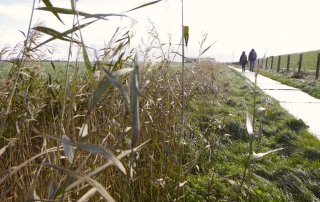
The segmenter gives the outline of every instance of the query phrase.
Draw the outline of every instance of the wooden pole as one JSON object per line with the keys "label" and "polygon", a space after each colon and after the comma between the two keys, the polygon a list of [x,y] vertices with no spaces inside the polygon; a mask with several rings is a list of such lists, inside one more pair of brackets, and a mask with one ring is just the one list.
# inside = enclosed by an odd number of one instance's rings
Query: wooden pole
{"label": "wooden pole", "polygon": [[278,61],[277,72],[279,72],[280,68],[280,66],[281,56],[278,56]]}
{"label": "wooden pole", "polygon": [[264,61],[262,57],[261,61],[262,63],[261,64],[261,68],[263,68],[263,63]]}
{"label": "wooden pole", "polygon": [[285,71],[289,72],[290,64],[290,55],[288,55],[287,64],[287,70]]}
{"label": "wooden pole", "polygon": [[271,58],[271,69],[272,71],[274,57],[273,55]]}
{"label": "wooden pole", "polygon": [[298,72],[299,74],[301,70],[302,60],[302,54],[300,54],[300,58],[299,63]]}
{"label": "wooden pole", "polygon": [[320,53],[318,53],[317,61],[316,72],[316,79],[315,77],[316,81],[319,77],[320,61]]}
{"label": "wooden pole", "polygon": [[267,69],[268,60],[268,56],[266,59],[266,63],[265,68]]}

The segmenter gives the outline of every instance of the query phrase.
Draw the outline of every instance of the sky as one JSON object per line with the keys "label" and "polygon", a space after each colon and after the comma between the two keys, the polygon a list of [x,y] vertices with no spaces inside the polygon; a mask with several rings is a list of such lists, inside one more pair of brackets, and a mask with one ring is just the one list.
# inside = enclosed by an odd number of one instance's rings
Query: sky
{"label": "sky", "polygon": [[[259,57],[271,56],[316,50],[320,50],[320,0],[212,0],[183,0],[183,21],[185,26],[189,26],[189,41],[185,53],[186,57],[198,57],[200,50],[200,43],[207,32],[207,37],[202,50],[213,44],[209,50],[204,53],[201,57],[212,57],[221,62],[229,62],[238,61],[243,50],[248,54],[253,47],[256,51]],[[131,49],[141,46],[142,42],[147,43],[149,39],[148,32],[153,24],[157,31],[161,43],[168,43],[170,35],[172,44],[179,44],[181,39],[182,11],[182,0],[164,0],[158,3],[133,11],[124,13],[131,18],[121,17],[110,17],[108,21],[101,20],[83,29],[82,33],[85,44],[98,50],[107,44],[118,26],[125,29],[131,25],[133,19],[138,22],[132,30],[136,33],[131,42]],[[20,31],[27,33],[32,11],[33,0],[0,0],[0,50],[7,45],[13,47],[24,40],[24,36]],[[78,0],[77,5],[78,10],[91,14],[102,13],[121,13],[154,0]],[[35,10],[32,19],[32,27],[38,21],[44,21],[46,26],[62,32],[72,28],[72,16],[61,15],[64,25],[50,12]],[[57,47],[56,51],[47,57],[55,59],[66,59],[69,43],[56,40],[49,44]],[[70,0],[50,0],[54,7],[70,8]],[[44,7],[42,1],[36,0],[35,7]],[[94,57],[93,53],[90,53],[90,59]],[[81,23],[88,22],[80,19]]]}

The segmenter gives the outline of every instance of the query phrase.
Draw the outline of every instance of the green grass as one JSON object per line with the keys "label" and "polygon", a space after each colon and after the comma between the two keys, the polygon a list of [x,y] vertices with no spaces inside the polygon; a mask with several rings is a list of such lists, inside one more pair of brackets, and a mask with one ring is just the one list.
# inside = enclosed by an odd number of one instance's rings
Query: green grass
{"label": "green grass", "polygon": [[[223,201],[227,200],[226,190],[231,190],[232,186],[220,177],[222,176],[235,181],[240,180],[241,174],[245,168],[244,159],[246,155],[248,147],[248,136],[245,129],[245,116],[246,110],[252,111],[253,97],[253,92],[250,86],[237,74],[224,67],[220,74],[222,80],[228,84],[226,88],[222,87],[221,91],[226,91],[230,93],[224,97],[220,97],[213,94],[199,97],[196,102],[192,104],[193,108],[192,113],[192,129],[189,134],[198,134],[202,136],[214,150],[211,159],[207,149],[199,158],[196,164],[201,168],[198,170],[194,168],[194,172],[191,177],[191,183],[187,185],[188,195],[194,201],[202,201],[204,195],[208,195],[208,186],[212,186],[212,195],[207,198],[216,201]],[[263,123],[263,128],[260,152],[262,152],[281,147],[285,148],[276,154],[272,154],[258,161],[255,165],[252,183],[253,189],[249,195],[252,201],[291,201],[318,200],[319,194],[319,186],[320,174],[313,175],[318,172],[319,159],[311,157],[319,152],[320,142],[306,131],[306,127],[303,123],[299,124],[295,119],[279,106],[278,102],[259,91],[256,103],[259,106],[263,105],[271,111],[274,119],[266,117]],[[194,187],[202,187],[207,185],[207,189],[197,192],[193,193]],[[217,133],[219,126],[225,126]],[[218,140],[220,145],[218,146],[213,143]],[[257,148],[257,143],[254,143],[254,148]],[[306,159],[306,155],[313,159]],[[302,169],[304,175],[300,175]],[[230,136],[223,135],[228,133]],[[254,131],[258,131],[257,127]]]}
{"label": "green grass", "polygon": [[[27,72],[37,71],[42,77],[43,79],[47,79],[48,77],[46,76],[50,75],[56,78],[66,73],[66,70],[67,62],[46,62],[37,61],[33,62],[27,62],[27,64],[25,67],[27,70]],[[1,79],[5,79],[11,69],[16,67],[16,66],[13,62],[9,62],[1,61],[0,64],[1,69],[0,72],[0,77]],[[75,74],[77,63],[75,62],[71,62],[70,65],[70,72],[71,74]],[[82,62],[78,63],[82,76],[85,72],[85,64]]]}

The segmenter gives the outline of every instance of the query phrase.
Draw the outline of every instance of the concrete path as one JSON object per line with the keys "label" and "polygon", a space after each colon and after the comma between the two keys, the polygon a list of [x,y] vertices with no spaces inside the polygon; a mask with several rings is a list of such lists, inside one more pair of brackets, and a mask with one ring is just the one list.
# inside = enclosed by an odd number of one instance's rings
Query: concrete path
{"label": "concrete path", "polygon": [[[268,95],[279,101],[280,105],[290,113],[298,119],[301,119],[309,126],[308,131],[314,135],[320,140],[320,100],[313,97],[307,94],[296,88],[291,87],[280,83],[269,78],[265,77],[261,75],[258,75],[257,80],[257,86],[262,90]],[[254,73],[247,70],[244,73],[240,68],[236,68],[232,66],[227,66],[241,73],[254,83],[255,79]]]}

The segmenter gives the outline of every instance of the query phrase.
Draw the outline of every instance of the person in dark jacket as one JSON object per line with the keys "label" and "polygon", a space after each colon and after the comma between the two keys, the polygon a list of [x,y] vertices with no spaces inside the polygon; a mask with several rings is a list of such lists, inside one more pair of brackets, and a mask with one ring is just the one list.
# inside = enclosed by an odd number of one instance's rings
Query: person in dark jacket
{"label": "person in dark jacket", "polygon": [[254,49],[252,49],[249,54],[250,69],[250,72],[253,72],[255,64],[255,61],[257,57],[257,55]]}
{"label": "person in dark jacket", "polygon": [[242,72],[245,72],[245,67],[247,63],[247,57],[245,53],[245,51],[243,51],[241,57],[240,55],[239,64],[242,65]]}

